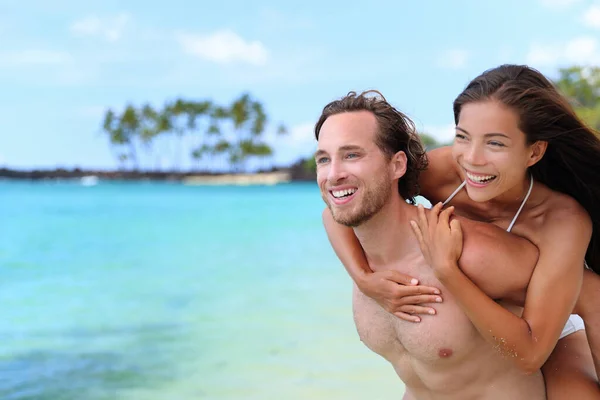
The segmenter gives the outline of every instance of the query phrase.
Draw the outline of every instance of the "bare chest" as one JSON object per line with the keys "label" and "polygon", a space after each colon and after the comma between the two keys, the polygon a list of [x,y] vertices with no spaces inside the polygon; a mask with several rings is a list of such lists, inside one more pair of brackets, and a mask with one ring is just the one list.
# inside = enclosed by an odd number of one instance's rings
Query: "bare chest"
{"label": "bare chest", "polygon": [[438,313],[433,316],[422,316],[421,322],[417,323],[405,321],[389,313],[382,308],[373,300],[366,296],[355,287],[353,293],[353,310],[356,327],[361,340],[365,345],[391,362],[396,363],[401,357],[406,356],[427,364],[436,363],[445,360],[454,360],[464,358],[482,340],[480,335],[452,297],[450,293],[445,290],[427,266],[408,266],[398,269],[402,272],[419,278],[421,284],[439,287],[444,295],[444,303],[432,305]]}

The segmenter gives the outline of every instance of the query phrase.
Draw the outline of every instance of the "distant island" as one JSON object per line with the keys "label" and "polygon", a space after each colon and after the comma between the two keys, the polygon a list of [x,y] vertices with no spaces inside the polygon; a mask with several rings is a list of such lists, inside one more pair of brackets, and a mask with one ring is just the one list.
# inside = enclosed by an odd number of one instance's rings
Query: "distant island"
{"label": "distant island", "polygon": [[68,169],[62,168],[48,169],[21,170],[5,168],[0,168],[0,179],[40,181],[78,179],[85,183],[95,183],[100,180],[109,181],[161,181],[180,182],[192,185],[225,185],[229,184],[238,185],[260,184],[269,185],[280,183],[304,181],[316,181],[316,175],[312,160],[299,160],[299,161],[288,167],[275,167],[268,170],[263,170],[250,173],[246,172],[235,173],[229,172],[177,171],[106,170],[83,169],[79,168]]}

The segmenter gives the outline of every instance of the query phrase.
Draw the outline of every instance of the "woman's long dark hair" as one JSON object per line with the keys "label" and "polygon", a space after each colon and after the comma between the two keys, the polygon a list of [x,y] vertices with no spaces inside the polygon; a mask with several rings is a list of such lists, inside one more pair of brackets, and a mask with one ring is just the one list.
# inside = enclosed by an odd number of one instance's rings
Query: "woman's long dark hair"
{"label": "woman's long dark hair", "polygon": [[549,144],[543,158],[530,168],[533,178],[554,190],[568,195],[577,200],[586,210],[590,216],[593,224],[593,232],[585,258],[589,267],[600,275],[600,176],[600,139],[594,131],[579,119],[566,98],[562,96],[549,80],[536,70],[524,65],[503,65],[486,71],[470,82],[466,88],[454,101],[454,117],[457,125],[461,109],[465,104],[493,99],[502,103],[518,113],[521,129],[526,135],[529,144],[539,141],[545,141]]}

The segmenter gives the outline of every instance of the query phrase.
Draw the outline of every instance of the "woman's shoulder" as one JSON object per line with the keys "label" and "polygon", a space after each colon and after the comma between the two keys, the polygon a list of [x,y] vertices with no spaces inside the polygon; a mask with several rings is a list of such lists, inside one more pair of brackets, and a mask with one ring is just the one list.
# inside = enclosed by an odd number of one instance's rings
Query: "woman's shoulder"
{"label": "woman's shoulder", "polygon": [[462,181],[462,177],[459,173],[458,167],[452,156],[452,150],[451,146],[444,146],[427,152],[428,160],[428,166],[426,170],[422,172],[419,181],[421,189],[421,194],[433,202],[443,201]]}
{"label": "woman's shoulder", "polygon": [[591,217],[583,206],[572,197],[566,194],[555,191],[545,186],[543,187],[547,192],[547,197],[545,202],[543,223],[544,227],[549,233],[556,230],[573,232],[575,230],[589,230],[591,233],[592,225]]}

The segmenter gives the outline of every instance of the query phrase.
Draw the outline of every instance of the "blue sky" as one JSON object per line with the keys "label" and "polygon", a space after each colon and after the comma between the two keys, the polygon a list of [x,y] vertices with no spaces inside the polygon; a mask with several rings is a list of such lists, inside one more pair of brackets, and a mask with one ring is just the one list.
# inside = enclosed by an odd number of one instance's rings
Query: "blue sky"
{"label": "blue sky", "polygon": [[600,0],[506,0],[491,2],[474,0],[432,1],[373,1],[368,7],[366,2],[332,1],[224,1],[214,2],[172,0],[162,4],[145,1],[0,0],[0,165],[18,168],[52,167],[115,168],[108,142],[99,129],[104,109],[110,107],[119,110],[128,102],[138,105],[147,102],[159,106],[179,96],[228,103],[246,91],[263,102],[272,121],[285,123],[291,131],[287,139],[269,139],[276,149],[275,163],[284,163],[312,153],[315,145],[311,130],[324,104],[352,90],[379,89],[391,102],[414,119],[418,128],[446,141],[452,137],[452,101],[468,81],[486,69],[505,63],[527,63],[552,77],[560,66],[600,63]]}

